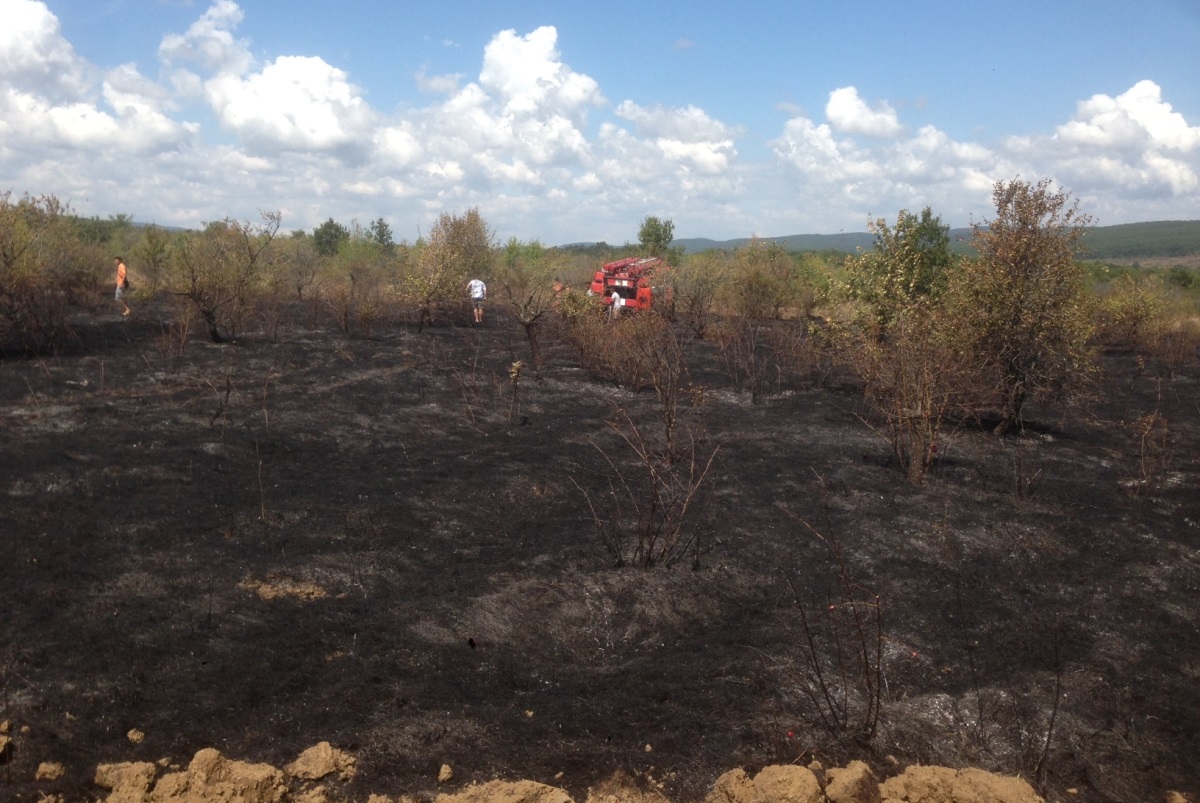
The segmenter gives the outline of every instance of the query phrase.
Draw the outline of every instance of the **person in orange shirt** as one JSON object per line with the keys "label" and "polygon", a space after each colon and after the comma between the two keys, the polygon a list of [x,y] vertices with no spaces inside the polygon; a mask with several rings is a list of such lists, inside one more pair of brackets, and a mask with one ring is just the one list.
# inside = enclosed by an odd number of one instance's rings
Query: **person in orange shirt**
{"label": "person in orange shirt", "polygon": [[130,316],[132,311],[125,299],[125,297],[129,289],[129,284],[126,266],[120,256],[115,256],[114,261],[116,268],[116,282],[115,299],[122,305],[123,309],[122,316]]}

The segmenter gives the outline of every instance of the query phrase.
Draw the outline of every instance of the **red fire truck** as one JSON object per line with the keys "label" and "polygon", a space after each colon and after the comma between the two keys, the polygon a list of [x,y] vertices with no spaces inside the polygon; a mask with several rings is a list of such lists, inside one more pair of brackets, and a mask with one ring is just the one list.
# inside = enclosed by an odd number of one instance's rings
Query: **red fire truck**
{"label": "red fire truck", "polygon": [[625,309],[649,310],[657,302],[670,297],[669,287],[656,287],[652,284],[655,274],[665,271],[667,267],[662,259],[657,257],[630,257],[605,264],[595,273],[589,289],[589,295],[601,296],[605,305],[612,305],[612,295],[616,294],[623,298]]}

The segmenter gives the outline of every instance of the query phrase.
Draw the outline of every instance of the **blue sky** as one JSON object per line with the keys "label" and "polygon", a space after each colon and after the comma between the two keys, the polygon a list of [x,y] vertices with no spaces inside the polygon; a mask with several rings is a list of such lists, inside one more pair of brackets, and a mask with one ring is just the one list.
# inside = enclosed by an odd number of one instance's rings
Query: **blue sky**
{"label": "blue sky", "polygon": [[477,207],[498,235],[555,244],[584,240],[631,241],[646,214],[674,220],[677,236],[725,238],[865,230],[867,219],[929,206],[953,227],[988,218],[992,183],[1017,177],[1054,180],[1102,224],[1200,217],[1200,7],[1193,0],[1013,2],[681,3],[458,2],[454,4],[211,0],[0,0],[0,191],[56,194],[84,215],[132,214],[139,221],[188,226],[225,217],[256,219],[260,210],[282,210],[285,229],[309,229],[328,218],[364,224],[382,216],[400,238],[413,239],[441,213]]}

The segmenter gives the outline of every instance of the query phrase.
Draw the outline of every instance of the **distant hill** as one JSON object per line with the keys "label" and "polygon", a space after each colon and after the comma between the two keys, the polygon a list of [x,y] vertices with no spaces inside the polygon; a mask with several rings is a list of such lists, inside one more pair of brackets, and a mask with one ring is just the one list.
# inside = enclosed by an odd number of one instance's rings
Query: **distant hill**
{"label": "distant hill", "polygon": [[[824,251],[831,250],[852,253],[859,248],[870,249],[874,241],[873,236],[865,232],[849,232],[836,234],[806,234],[758,238],[763,241],[780,243],[787,251]],[[746,246],[751,242],[751,238],[743,238],[721,241],[717,241],[705,238],[689,238],[672,241],[673,246],[683,246],[688,254],[697,253],[712,249],[723,250],[732,250]]]}
{"label": "distant hill", "polygon": [[[1162,221],[1097,227],[1090,229],[1085,238],[1089,258],[1100,260],[1182,256],[1200,254],[1200,221]],[[837,251],[853,253],[859,249],[870,250],[875,242],[873,236],[866,232],[848,232],[836,234],[804,234],[760,239],[779,243],[790,251]],[[751,243],[750,237],[719,241],[703,238],[674,239],[672,246],[683,246],[689,255],[713,249],[733,250]],[[960,253],[974,253],[971,244],[972,228],[950,229],[951,249]]]}

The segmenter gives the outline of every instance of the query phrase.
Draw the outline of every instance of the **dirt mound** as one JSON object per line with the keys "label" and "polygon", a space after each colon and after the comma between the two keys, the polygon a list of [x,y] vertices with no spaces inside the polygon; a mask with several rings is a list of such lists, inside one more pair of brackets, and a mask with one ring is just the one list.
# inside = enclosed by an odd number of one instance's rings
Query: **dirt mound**
{"label": "dirt mound", "polygon": [[158,765],[147,762],[133,762],[99,765],[94,779],[96,784],[111,790],[107,803],[227,803],[279,803],[287,799],[288,791],[281,771],[266,764],[254,764],[226,759],[216,749],[206,748],[196,754],[186,770],[170,772],[157,779]]}
{"label": "dirt mound", "polygon": [[[111,791],[105,803],[319,803],[350,799],[343,791],[310,784],[334,776],[345,782],[355,775],[355,759],[324,741],[306,750],[282,771],[269,765],[229,760],[212,747],[199,751],[185,770],[170,771],[159,777],[160,765],[146,761],[99,765],[94,783]],[[867,764],[856,761],[843,768],[768,766],[752,778],[742,769],[731,770],[718,778],[704,803],[1042,803],[1043,799],[1023,780],[971,769],[914,766],[880,784]],[[435,803],[573,803],[570,795],[562,789],[531,781],[474,783],[455,793],[438,794]],[[648,779],[638,779],[621,772],[588,791],[587,803],[668,803],[668,798]],[[392,798],[371,793],[367,803],[390,803]],[[418,799],[401,796],[400,801]]]}

